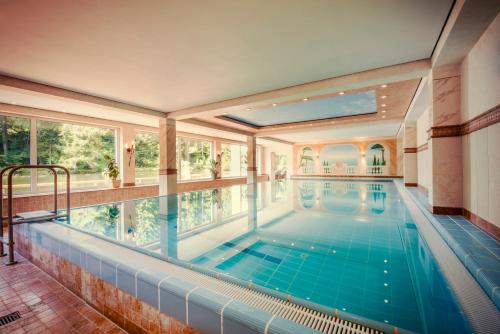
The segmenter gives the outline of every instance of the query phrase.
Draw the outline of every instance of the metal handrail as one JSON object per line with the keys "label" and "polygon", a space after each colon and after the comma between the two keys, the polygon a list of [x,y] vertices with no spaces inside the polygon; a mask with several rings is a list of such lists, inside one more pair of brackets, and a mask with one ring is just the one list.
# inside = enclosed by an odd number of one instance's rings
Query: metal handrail
{"label": "metal handrail", "polygon": [[[0,208],[0,221],[2,224],[2,228],[0,228],[0,237],[3,237],[3,222],[6,218],[8,221],[8,231],[9,261],[6,265],[11,265],[17,263],[14,259],[13,224],[17,224],[53,219],[61,217],[65,217],[69,220],[70,212],[70,172],[66,167],[59,165],[48,164],[44,165],[14,165],[3,168],[0,172],[0,189],[1,193]],[[46,217],[21,220],[14,222],[13,217],[13,185],[12,181],[15,172],[21,169],[47,169],[53,172],[54,178],[54,215]],[[66,175],[66,214],[58,215],[58,202],[57,169],[63,170]],[[8,216],[3,216],[3,176],[8,170],[8,190],[7,194],[8,202]],[[3,239],[0,243],[0,256],[4,256]]]}

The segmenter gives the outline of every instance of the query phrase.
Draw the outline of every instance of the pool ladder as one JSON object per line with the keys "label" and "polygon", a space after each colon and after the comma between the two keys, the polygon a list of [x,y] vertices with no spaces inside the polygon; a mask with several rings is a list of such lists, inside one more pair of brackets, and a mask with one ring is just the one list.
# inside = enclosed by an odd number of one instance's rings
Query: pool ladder
{"label": "pool ladder", "polygon": [[[14,253],[13,226],[19,224],[46,221],[62,217],[69,219],[70,211],[70,171],[65,167],[60,165],[48,164],[42,164],[40,165],[14,165],[3,168],[0,172],[0,189],[1,193],[0,208],[1,221],[0,232],[0,258],[7,255],[4,251],[4,244],[8,246],[8,253],[9,257],[6,265],[12,265],[18,262],[14,258]],[[22,169],[45,169],[51,171],[53,175],[54,209],[51,211],[45,210],[17,213],[14,217],[13,210],[13,177],[16,171]],[[66,175],[66,210],[64,214],[58,213],[58,181],[57,170],[62,170]],[[4,198],[3,185],[3,175],[8,172],[7,198],[8,206],[8,212],[7,216],[3,216],[3,202]],[[8,236],[4,237],[3,220],[7,220]]]}

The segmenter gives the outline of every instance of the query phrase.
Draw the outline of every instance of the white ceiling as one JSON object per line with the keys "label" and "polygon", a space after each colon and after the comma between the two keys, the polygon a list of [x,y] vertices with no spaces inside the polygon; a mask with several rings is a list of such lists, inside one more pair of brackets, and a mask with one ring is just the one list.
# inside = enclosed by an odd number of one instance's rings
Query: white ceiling
{"label": "white ceiling", "polygon": [[377,1],[327,0],[305,1],[301,0],[209,1],[146,1],[96,0],[78,1],[56,0],[0,1],[0,72],[26,79],[85,93],[164,111],[169,111],[341,75],[430,57],[453,0],[389,0]]}
{"label": "white ceiling", "polygon": [[319,143],[323,141],[331,141],[353,139],[364,139],[372,137],[381,137],[396,136],[398,130],[401,124],[401,121],[398,120],[394,121],[386,121],[372,122],[361,124],[352,124],[348,126],[334,126],[327,128],[318,128],[320,129],[311,128],[305,129],[300,132],[277,134],[273,134],[272,137],[296,143],[310,143],[314,142]]}

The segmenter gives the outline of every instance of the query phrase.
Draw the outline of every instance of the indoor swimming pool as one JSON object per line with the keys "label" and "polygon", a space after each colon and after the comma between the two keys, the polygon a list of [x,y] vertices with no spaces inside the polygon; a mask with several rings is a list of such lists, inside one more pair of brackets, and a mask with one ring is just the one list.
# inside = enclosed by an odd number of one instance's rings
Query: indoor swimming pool
{"label": "indoor swimming pool", "polygon": [[336,310],[341,310],[356,317],[394,326],[412,332],[426,333],[449,332],[457,333],[470,332],[470,326],[438,265],[414,223],[393,181],[296,180],[287,182],[265,182],[252,185],[243,185],[80,208],[71,211],[71,221],[62,223],[153,256],[182,264],[263,291],[330,314]]}

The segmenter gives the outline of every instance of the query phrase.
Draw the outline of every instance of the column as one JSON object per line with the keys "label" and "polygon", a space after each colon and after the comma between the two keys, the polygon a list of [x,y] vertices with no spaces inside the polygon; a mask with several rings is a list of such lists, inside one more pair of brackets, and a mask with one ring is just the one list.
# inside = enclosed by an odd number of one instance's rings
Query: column
{"label": "column", "polygon": [[257,178],[256,155],[256,137],[254,136],[247,136],[247,150],[248,148],[247,155],[247,184],[257,183]]}
{"label": "column", "polygon": [[403,146],[404,148],[403,165],[404,181],[405,186],[418,186],[417,154],[417,130],[415,122],[406,122],[404,125]]}
{"label": "column", "polygon": [[160,196],[177,193],[177,174],[176,151],[176,122],[174,119],[164,118],[160,120],[160,126],[159,130],[160,136],[160,154],[159,187],[160,191],[159,192]]}
{"label": "column", "polygon": [[121,152],[120,156],[121,174],[122,185],[126,187],[135,185],[135,129],[130,126],[124,126],[121,130]]}
{"label": "column", "polygon": [[432,70],[432,103],[428,147],[431,158],[431,179],[429,193],[429,200],[433,213],[452,214],[461,214],[462,202],[462,150],[460,102],[460,69],[458,66]]}

